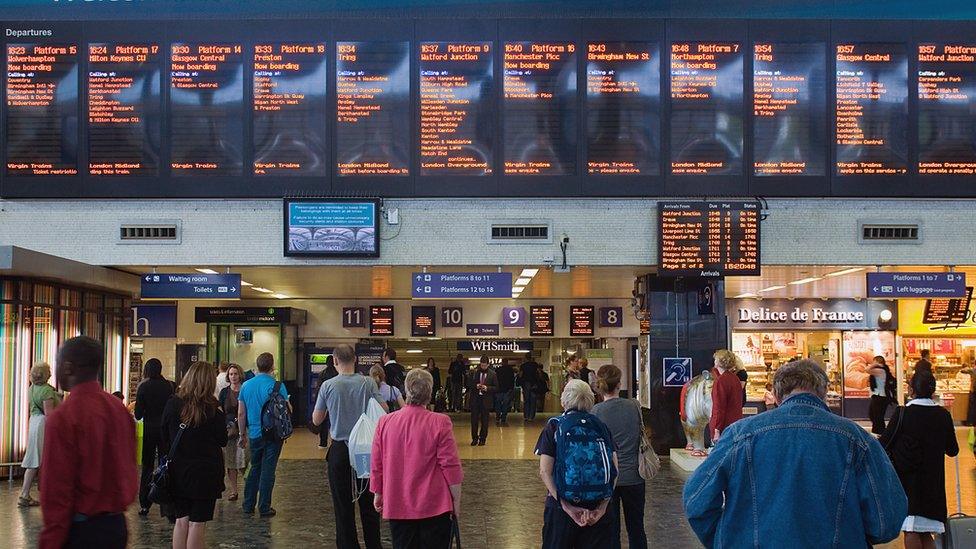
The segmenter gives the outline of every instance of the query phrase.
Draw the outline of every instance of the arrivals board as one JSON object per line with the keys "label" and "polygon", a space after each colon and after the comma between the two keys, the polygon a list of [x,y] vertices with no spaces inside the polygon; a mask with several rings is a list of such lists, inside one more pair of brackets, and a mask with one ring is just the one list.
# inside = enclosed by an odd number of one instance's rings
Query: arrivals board
{"label": "arrivals board", "polygon": [[77,43],[40,44],[36,43],[8,43],[6,49],[6,175],[11,176],[70,176],[78,174],[78,137],[77,132],[79,104],[78,76],[79,72],[79,53]]}
{"label": "arrivals board", "polygon": [[371,337],[383,337],[387,336],[391,337],[395,335],[394,312],[394,307],[391,305],[372,305],[369,311],[369,328]]}
{"label": "arrivals board", "polygon": [[972,301],[974,287],[971,286],[966,288],[967,294],[965,298],[947,299],[932,299],[926,300],[922,323],[927,324],[957,325],[967,322],[970,318],[970,305]]}
{"label": "arrivals board", "polygon": [[88,45],[88,162],[89,174],[97,176],[129,176],[134,175],[155,176],[159,173],[161,126],[160,66],[162,57],[159,44],[144,42],[125,43],[92,43]]}
{"label": "arrivals board", "polygon": [[671,109],[670,119],[671,171],[672,175],[738,175],[742,174],[743,142],[743,77],[744,63],[740,44],[733,42],[691,42],[671,42],[670,67],[670,87]]}
{"label": "arrivals board", "polygon": [[594,335],[595,315],[595,308],[591,306],[574,305],[570,307],[570,337],[591,337]]}
{"label": "arrivals board", "polygon": [[337,176],[405,176],[410,174],[410,130],[411,124],[410,101],[409,42],[337,42],[336,47],[336,138]]}
{"label": "arrivals board", "polygon": [[841,176],[864,175],[905,175],[908,170],[908,63],[905,45],[892,43],[846,43],[836,45],[836,96],[835,143],[836,175]]}
{"label": "arrivals board", "polygon": [[253,92],[252,96],[254,157],[253,172],[255,176],[280,175],[325,176],[330,162],[326,136],[328,64],[326,43],[320,42],[285,43],[265,43],[253,45]]}
{"label": "arrivals board", "polygon": [[492,112],[494,108],[493,63],[494,48],[490,42],[424,42],[420,44],[419,79],[420,131],[419,137],[420,175],[464,175],[483,176],[492,174],[494,129]]}
{"label": "arrivals board", "polygon": [[660,175],[660,57],[658,44],[649,42],[589,42],[586,48],[586,95],[587,173],[594,175]]}
{"label": "arrivals board", "polygon": [[434,337],[436,334],[436,327],[435,323],[436,317],[436,306],[411,306],[411,337]]}
{"label": "arrivals board", "polygon": [[715,277],[735,275],[742,276],[758,276],[760,272],[760,205],[756,202],[709,201],[705,202],[662,202],[658,203],[659,259],[658,274],[668,276],[700,276]]}
{"label": "arrivals board", "polygon": [[764,42],[753,44],[753,173],[757,176],[824,176],[826,171],[826,43],[794,43]]}
{"label": "arrivals board", "polygon": [[976,43],[927,43],[918,45],[918,173],[922,175],[976,175]]}
{"label": "arrivals board", "polygon": [[550,305],[544,306],[530,306],[529,320],[530,328],[530,335],[540,337],[550,337],[554,336],[554,307]]}
{"label": "arrivals board", "polygon": [[241,43],[209,42],[205,43],[175,43],[171,45],[170,94],[170,126],[171,174],[178,176],[234,176],[243,174],[243,103],[244,99],[243,52]]}
{"label": "arrivals board", "polygon": [[542,176],[575,175],[577,171],[577,60],[575,44],[570,42],[504,42],[504,69],[502,122],[504,129],[504,171],[505,175]]}

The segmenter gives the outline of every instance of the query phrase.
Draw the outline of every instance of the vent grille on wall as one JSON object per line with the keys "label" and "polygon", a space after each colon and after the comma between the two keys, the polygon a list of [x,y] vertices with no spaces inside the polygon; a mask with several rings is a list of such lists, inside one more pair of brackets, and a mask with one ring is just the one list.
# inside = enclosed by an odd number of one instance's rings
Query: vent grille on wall
{"label": "vent grille on wall", "polygon": [[919,226],[915,224],[862,224],[862,240],[867,241],[915,241],[919,240]]}
{"label": "vent grille on wall", "polygon": [[491,229],[491,241],[496,242],[504,242],[508,241],[513,242],[538,241],[547,242],[550,240],[550,226],[547,224],[526,224],[522,225],[514,224],[492,224]]}
{"label": "vent grille on wall", "polygon": [[134,224],[125,223],[120,226],[119,231],[119,242],[130,243],[148,242],[159,243],[178,243],[180,240],[180,227],[178,223],[140,224]]}

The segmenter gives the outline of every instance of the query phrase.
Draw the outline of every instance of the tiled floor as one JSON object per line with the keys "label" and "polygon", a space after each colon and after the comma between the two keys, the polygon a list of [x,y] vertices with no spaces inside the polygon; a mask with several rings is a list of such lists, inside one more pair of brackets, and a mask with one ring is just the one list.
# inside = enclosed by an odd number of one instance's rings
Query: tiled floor
{"label": "tiled floor", "polygon": [[[469,425],[464,417],[457,416],[455,431],[466,474],[463,489],[462,532],[465,549],[520,549],[540,546],[544,490],[537,476],[537,462],[531,452],[544,420],[525,426],[519,416],[513,416],[508,427],[492,427],[486,447],[469,447]],[[208,546],[225,548],[302,547],[334,547],[334,524],[323,459],[324,451],[316,448],[317,438],[301,430],[288,443],[279,470],[274,502],[278,515],[271,519],[253,519],[244,516],[236,504],[224,501],[218,502],[216,517],[209,527]],[[687,474],[669,466],[666,460],[661,474],[648,484],[645,524],[652,547],[685,548],[700,547],[682,515],[681,490]],[[15,507],[19,483],[0,482],[0,546],[14,548],[35,547],[41,520],[39,509],[22,510]],[[169,546],[171,529],[167,521],[156,516],[140,518],[134,507],[129,510],[128,518],[133,548],[156,548]],[[962,451],[961,465],[964,481],[964,511],[976,515],[976,474],[972,452]],[[954,480],[952,462],[947,460],[950,486],[950,511],[954,510]],[[384,527],[384,546],[390,547],[388,530]],[[901,548],[900,541],[885,546],[889,549]]]}

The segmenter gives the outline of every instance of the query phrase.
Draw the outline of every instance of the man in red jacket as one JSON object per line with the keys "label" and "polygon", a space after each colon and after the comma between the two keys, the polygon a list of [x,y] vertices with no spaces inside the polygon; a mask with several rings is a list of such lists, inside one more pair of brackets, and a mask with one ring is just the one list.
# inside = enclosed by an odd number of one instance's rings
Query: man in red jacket
{"label": "man in red jacket", "polygon": [[712,410],[710,423],[712,430],[712,444],[717,443],[723,431],[729,426],[743,417],[743,389],[735,371],[738,362],[736,357],[731,351],[723,349],[715,352],[713,356],[715,380],[712,390]]}

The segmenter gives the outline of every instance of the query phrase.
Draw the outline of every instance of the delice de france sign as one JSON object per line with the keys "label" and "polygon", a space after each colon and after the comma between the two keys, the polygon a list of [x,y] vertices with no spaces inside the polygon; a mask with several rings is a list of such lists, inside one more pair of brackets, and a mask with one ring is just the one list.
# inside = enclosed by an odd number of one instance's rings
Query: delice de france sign
{"label": "delice de france sign", "polygon": [[[764,300],[734,300],[730,314],[733,329],[767,329],[790,328],[827,329],[894,329],[897,325],[897,305],[892,301],[859,301],[843,299],[819,300],[804,300],[766,299]],[[882,323],[880,319],[881,311],[886,309],[892,313],[892,320]]]}

